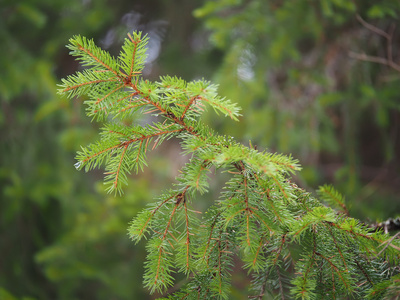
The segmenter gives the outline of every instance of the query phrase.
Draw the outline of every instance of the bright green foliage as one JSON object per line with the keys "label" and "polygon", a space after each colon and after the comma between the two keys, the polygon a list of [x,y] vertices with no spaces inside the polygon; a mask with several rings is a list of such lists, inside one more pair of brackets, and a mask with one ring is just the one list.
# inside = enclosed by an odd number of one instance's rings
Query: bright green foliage
{"label": "bright green foliage", "polygon": [[[106,52],[95,46],[93,41],[83,37],[77,36],[70,40],[71,55],[78,56],[85,66],[91,66],[91,69],[70,76],[63,80],[60,91],[71,97],[85,94],[89,95],[87,115],[98,120],[103,120],[112,118],[117,120],[109,124],[103,129],[101,141],[83,149],[78,154],[76,168],[90,170],[105,162],[106,166],[106,183],[109,187],[109,191],[122,191],[122,184],[127,184],[127,175],[133,168],[136,172],[146,164],[146,152],[149,146],[153,149],[164,140],[185,132],[190,135],[180,136],[185,140],[194,136],[204,139],[208,138],[208,129],[196,119],[205,108],[205,104],[210,105],[215,111],[220,112],[236,120],[239,115],[237,106],[217,95],[215,86],[203,80],[187,83],[180,79],[169,77],[163,77],[160,82],[153,83],[139,78],[146,56],[144,50],[148,39],[139,33],[135,33],[127,38],[118,59],[114,59]],[[143,114],[163,115],[165,121],[145,126],[135,125],[127,126],[126,123],[139,111]]]}
{"label": "bright green foliage", "polygon": [[[290,176],[301,168],[297,160],[285,155],[259,151],[235,142],[232,137],[218,135],[201,122],[200,116],[207,106],[237,121],[240,112],[236,105],[217,95],[216,86],[203,80],[188,82],[175,77],[161,77],[160,81],[152,82],[143,79],[140,72],[143,68],[147,38],[135,32],[126,39],[119,58],[115,59],[85,38],[77,36],[72,39],[69,48],[89,69],[63,81],[60,92],[71,96],[87,94],[88,116],[105,122],[99,141],[79,151],[77,167],[89,170],[105,164],[107,190],[121,192],[123,185],[128,183],[128,175],[133,169],[136,173],[146,165],[146,152],[154,148],[164,140],[174,137],[181,141],[183,152],[191,156],[189,162],[183,167],[175,185],[135,217],[129,228],[129,235],[137,244],[143,237],[148,238],[144,280],[144,285],[152,292],[164,292],[174,284],[176,271],[188,275],[187,283],[175,294],[168,295],[168,299],[229,299],[231,287],[231,276],[238,258],[242,259],[244,266],[252,276],[251,295],[260,300],[267,294],[282,298],[291,295],[295,299],[334,299],[348,296],[363,300],[375,287],[382,285],[398,272],[399,254],[397,240],[393,240],[383,251],[381,245],[389,238],[384,233],[372,231],[358,221],[323,205],[320,201],[290,181]],[[209,188],[210,175],[215,168],[229,175],[220,197],[204,214],[195,209],[197,194],[204,194]],[[341,196],[330,187],[321,187],[321,198],[336,207],[344,205]]]}
{"label": "bright green foliage", "polygon": [[12,1],[4,0],[0,6],[0,49],[1,55],[0,82],[0,247],[0,299],[36,300],[105,299],[145,299],[145,292],[141,286],[131,284],[142,272],[142,264],[134,260],[145,250],[141,245],[132,250],[131,244],[126,238],[126,223],[142,208],[141,201],[148,198],[151,192],[143,178],[128,187],[136,192],[124,191],[130,196],[120,199],[105,195],[100,183],[97,189],[94,177],[76,171],[73,167],[74,155],[79,146],[87,144],[97,132],[97,126],[90,123],[74,102],[59,98],[56,86],[60,79],[75,70],[74,58],[68,57],[64,42],[76,32],[97,38],[114,24],[118,14],[118,7],[103,0],[84,2],[80,0],[62,0]]}
{"label": "bright green foliage", "polygon": [[331,186],[327,185],[326,185],[319,187],[318,193],[321,199],[327,203],[331,206],[342,211],[347,214],[347,209],[345,203],[344,197],[337,191]]}

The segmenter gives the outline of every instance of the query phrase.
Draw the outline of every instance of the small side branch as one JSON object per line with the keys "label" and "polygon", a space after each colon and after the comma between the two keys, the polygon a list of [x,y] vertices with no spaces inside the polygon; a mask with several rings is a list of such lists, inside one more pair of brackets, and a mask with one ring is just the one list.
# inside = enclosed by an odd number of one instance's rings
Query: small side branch
{"label": "small side branch", "polygon": [[366,28],[383,37],[389,40],[391,37],[384,31],[378,28],[367,22],[363,19],[362,19],[360,15],[357,15],[356,17],[359,22]]}
{"label": "small side branch", "polygon": [[194,102],[196,101],[197,97],[197,96],[193,97],[192,97],[189,102],[185,107],[184,111],[181,116],[180,120],[183,121],[183,119],[184,119],[187,112]]}
{"label": "small side branch", "polygon": [[377,63],[388,66],[399,72],[400,72],[400,65],[397,64],[392,61],[389,60],[381,57],[374,56],[370,56],[364,53],[361,53],[349,52],[349,56],[356,59],[369,62]]}
{"label": "small side branch", "polygon": [[385,247],[375,256],[378,257],[390,246],[391,246],[396,249],[400,251],[400,248],[394,245],[392,245],[392,243],[395,238],[399,238],[400,236],[400,232],[397,233],[387,241],[385,241],[382,245],[386,243]]}
{"label": "small side branch", "polygon": [[400,65],[393,61],[392,47],[393,35],[395,30],[395,26],[393,23],[390,27],[389,32],[386,32],[376,27],[362,19],[358,14],[356,17],[359,22],[366,28],[371,31],[386,39],[387,43],[386,52],[387,58],[372,56],[362,53],[349,52],[349,56],[356,59],[380,64],[388,66],[397,71],[400,72]]}
{"label": "small side branch", "polygon": [[395,219],[389,218],[388,220],[378,223],[369,225],[367,226],[375,231],[382,230],[386,233],[387,233],[400,230],[400,217],[399,217]]}
{"label": "small side branch", "polygon": [[130,144],[126,144],[124,147],[118,166],[115,177],[114,186],[117,189],[119,178],[119,177],[121,173],[121,169],[122,165],[125,155],[127,149],[129,145]]}

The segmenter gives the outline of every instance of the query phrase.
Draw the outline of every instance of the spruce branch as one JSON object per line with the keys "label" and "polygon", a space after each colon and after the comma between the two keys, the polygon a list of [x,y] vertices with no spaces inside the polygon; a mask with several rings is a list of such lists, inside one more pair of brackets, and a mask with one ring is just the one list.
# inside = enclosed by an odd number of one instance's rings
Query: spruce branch
{"label": "spruce branch", "polygon": [[70,39],[70,44],[66,47],[71,50],[70,54],[73,56],[77,56],[77,60],[81,61],[83,66],[92,67],[92,70],[97,71],[107,71],[113,74],[118,77],[120,76],[118,63],[109,53],[96,46],[93,40],[77,35]]}
{"label": "spruce branch", "polygon": [[[295,299],[336,299],[342,297],[381,299],[386,295],[384,287],[397,287],[400,241],[379,230],[374,230],[349,216],[343,196],[330,186],[324,185],[318,190],[319,200],[292,182],[290,177],[301,169],[299,162],[291,156],[266,151],[260,152],[254,146],[247,147],[235,141],[232,137],[219,135],[201,121],[201,114],[209,108],[234,120],[239,120],[240,110],[236,104],[218,95],[216,85],[204,80],[188,82],[177,77],[165,76],[154,82],[144,79],[141,73],[145,65],[148,38],[139,32],[134,32],[125,39],[120,55],[116,59],[84,37],[76,36],[71,39],[68,49],[88,68],[62,80],[60,92],[70,97],[86,97],[87,115],[95,120],[104,122],[99,139],[77,153],[77,168],[88,171],[105,165],[105,181],[108,191],[122,193],[132,171],[138,173],[148,164],[147,153],[160,145],[163,141],[174,138],[180,141],[183,153],[190,156],[172,188],[166,191],[155,201],[138,213],[129,226],[128,235],[136,243],[147,238],[144,284],[151,292],[164,292],[174,285],[175,273],[180,272],[187,276],[186,284],[178,292],[168,295],[166,299],[228,299],[231,288],[231,279],[236,259],[240,258],[244,263],[244,267],[252,276],[251,288],[254,299],[262,299],[267,292],[277,299],[284,299],[291,296]],[[220,195],[204,213],[196,211],[193,202],[209,191],[211,169],[225,172],[228,178]]]}
{"label": "spruce branch", "polygon": [[317,192],[321,199],[322,200],[326,202],[331,206],[337,209],[339,209],[343,211],[346,215],[348,215],[348,211],[346,205],[345,206],[345,201],[342,195],[331,186],[327,185],[322,185]]}

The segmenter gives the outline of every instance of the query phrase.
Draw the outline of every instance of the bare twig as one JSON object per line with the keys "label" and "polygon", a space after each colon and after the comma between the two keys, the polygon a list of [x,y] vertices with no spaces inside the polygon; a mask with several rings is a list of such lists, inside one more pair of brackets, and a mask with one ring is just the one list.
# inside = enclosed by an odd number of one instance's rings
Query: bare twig
{"label": "bare twig", "polygon": [[375,224],[370,224],[368,227],[374,230],[374,231],[383,230],[385,234],[386,233],[387,233],[400,230],[400,217],[399,217],[395,219],[389,218],[388,220]]}
{"label": "bare twig", "polygon": [[381,57],[373,56],[366,55],[365,53],[361,53],[349,52],[349,56],[352,58],[358,59],[364,61],[372,62],[382,64],[390,67],[399,72],[400,72],[400,65],[397,64],[392,61],[389,60]]}
{"label": "bare twig", "polygon": [[386,48],[387,59],[382,57],[372,56],[362,53],[349,52],[349,56],[359,60],[372,62],[382,64],[390,67],[399,72],[400,72],[400,65],[393,61],[392,44],[393,36],[395,29],[395,25],[391,24],[390,28],[388,33],[376,27],[362,19],[360,15],[355,16],[359,22],[366,28],[375,33],[383,37],[387,40],[387,50]]}
{"label": "bare twig", "polygon": [[390,246],[398,250],[400,250],[400,248],[394,245],[391,245],[391,244],[394,239],[400,235],[400,232],[399,232],[397,233],[392,237],[388,240],[383,243],[382,242],[382,246],[385,242],[386,243],[385,247],[375,256],[378,257]]}
{"label": "bare twig", "polygon": [[371,24],[370,24],[363,19],[362,19],[360,15],[357,15],[356,17],[359,22],[365,27],[370,30],[382,36],[387,39],[390,39],[390,36],[384,31],[376,27]]}
{"label": "bare twig", "polygon": [[395,28],[395,24],[392,23],[390,27],[388,36],[387,41],[388,39],[387,48],[388,60],[391,62],[393,62],[392,51],[392,41]]}

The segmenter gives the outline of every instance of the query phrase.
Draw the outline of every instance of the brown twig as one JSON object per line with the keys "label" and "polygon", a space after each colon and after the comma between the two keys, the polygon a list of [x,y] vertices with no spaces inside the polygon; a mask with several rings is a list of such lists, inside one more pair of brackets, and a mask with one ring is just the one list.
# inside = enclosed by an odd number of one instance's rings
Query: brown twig
{"label": "brown twig", "polygon": [[395,219],[390,218],[387,220],[379,223],[373,224],[369,224],[371,225],[367,226],[375,231],[382,230],[385,232],[383,233],[387,233],[395,231],[400,231],[400,217]]}
{"label": "brown twig", "polygon": [[393,61],[392,44],[393,37],[395,29],[395,25],[391,24],[390,28],[388,33],[378,28],[367,22],[358,15],[356,17],[359,22],[366,28],[375,33],[385,38],[387,42],[387,48],[386,50],[387,58],[372,56],[362,53],[349,52],[349,56],[359,60],[372,62],[382,64],[390,67],[399,72],[400,72],[400,65]]}
{"label": "brown twig", "polygon": [[397,233],[387,241],[386,240],[383,244],[382,242],[382,246],[385,242],[386,243],[385,247],[375,256],[378,257],[390,246],[391,246],[396,249],[399,250],[400,250],[400,248],[396,246],[392,245],[391,244],[394,239],[400,235],[400,232],[399,232]]}
{"label": "brown twig", "polygon": [[362,19],[360,15],[357,15],[356,17],[359,22],[366,28],[374,32],[379,35],[380,35],[389,40],[390,38],[390,36],[384,31],[378,28],[367,22],[363,19]]}

